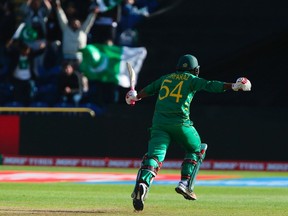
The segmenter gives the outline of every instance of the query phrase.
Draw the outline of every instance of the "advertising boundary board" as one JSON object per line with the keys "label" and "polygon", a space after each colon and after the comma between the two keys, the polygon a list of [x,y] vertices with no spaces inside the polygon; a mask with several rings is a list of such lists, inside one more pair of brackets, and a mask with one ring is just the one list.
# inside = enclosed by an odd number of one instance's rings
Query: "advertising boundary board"
{"label": "advertising boundary board", "polygon": [[[2,155],[2,164],[5,165],[37,166],[46,166],[69,167],[79,167],[118,168],[139,168],[142,160],[130,158],[88,158],[66,157],[54,157],[32,156],[18,156]],[[288,162],[257,161],[239,161],[217,160],[207,160],[202,163],[201,168],[203,170],[232,170],[255,171],[279,171],[288,172]],[[171,160],[167,159],[163,164],[163,169],[180,169],[182,162],[181,160]]]}

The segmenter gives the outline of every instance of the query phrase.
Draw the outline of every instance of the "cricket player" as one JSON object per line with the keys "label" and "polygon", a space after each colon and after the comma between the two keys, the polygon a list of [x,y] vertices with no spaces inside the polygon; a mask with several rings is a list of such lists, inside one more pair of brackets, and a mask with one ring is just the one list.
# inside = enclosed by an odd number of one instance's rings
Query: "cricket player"
{"label": "cricket player", "polygon": [[229,83],[215,80],[209,81],[199,77],[199,65],[197,59],[193,55],[187,54],[179,58],[175,72],[165,75],[161,77],[144,88],[138,93],[134,90],[130,90],[126,95],[126,100],[127,104],[131,105],[145,97],[158,94],[153,117],[150,137],[148,145],[148,151],[144,157],[137,175],[135,187],[132,193],[133,204],[135,211],[142,211],[144,207],[144,201],[146,197],[153,180],[156,176],[165,158],[166,152],[171,140],[175,141],[178,145],[183,147],[185,151],[185,156],[181,168],[181,179],[175,191],[183,196],[186,200],[197,200],[196,194],[193,192],[195,180],[201,163],[205,156],[207,145],[201,143],[201,139],[190,118],[190,104],[196,92],[202,90],[209,92],[218,93],[225,92],[226,90],[243,91],[251,91],[251,82],[245,77],[238,78],[235,83]]}

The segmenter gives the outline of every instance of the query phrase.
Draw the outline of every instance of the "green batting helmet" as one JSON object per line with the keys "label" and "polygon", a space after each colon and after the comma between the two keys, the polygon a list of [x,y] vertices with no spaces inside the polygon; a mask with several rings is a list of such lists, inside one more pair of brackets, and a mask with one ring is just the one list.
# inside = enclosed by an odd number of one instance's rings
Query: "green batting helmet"
{"label": "green batting helmet", "polygon": [[187,54],[182,56],[181,56],[178,61],[176,68],[177,70],[182,71],[187,71],[194,70],[198,68],[199,68],[198,61],[193,55]]}

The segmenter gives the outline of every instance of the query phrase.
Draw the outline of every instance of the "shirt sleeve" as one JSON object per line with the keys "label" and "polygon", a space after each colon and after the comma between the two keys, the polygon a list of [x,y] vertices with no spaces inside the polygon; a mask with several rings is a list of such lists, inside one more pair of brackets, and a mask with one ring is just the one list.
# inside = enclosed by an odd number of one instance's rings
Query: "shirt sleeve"
{"label": "shirt sleeve", "polygon": [[209,92],[213,92],[217,93],[224,92],[224,82],[215,80],[206,80],[202,78],[197,77],[193,77],[191,83],[191,89],[195,91],[198,91],[203,90]]}
{"label": "shirt sleeve", "polygon": [[151,95],[155,95],[153,94],[158,93],[161,87],[162,82],[163,78],[162,76],[161,78],[160,78],[157,80],[151,83],[145,87],[144,87],[143,91],[148,95],[150,96]]}

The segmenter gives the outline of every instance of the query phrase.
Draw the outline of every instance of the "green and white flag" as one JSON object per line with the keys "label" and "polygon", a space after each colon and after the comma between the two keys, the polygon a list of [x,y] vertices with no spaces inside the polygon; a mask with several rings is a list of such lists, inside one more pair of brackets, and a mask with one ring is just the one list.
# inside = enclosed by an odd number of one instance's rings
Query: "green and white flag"
{"label": "green and white flag", "polygon": [[30,26],[29,26],[24,23],[20,23],[20,24],[16,30],[12,37],[12,39],[20,39],[24,41],[25,42],[29,42],[33,41],[37,39],[38,35],[37,31]]}
{"label": "green and white flag", "polygon": [[80,65],[80,71],[90,80],[97,80],[102,82],[113,83],[125,88],[130,87],[129,74],[126,66],[126,62],[129,62],[133,68],[135,72],[137,82],[138,75],[141,69],[147,54],[147,51],[145,47],[136,47],[116,46],[112,45],[112,46],[101,44],[90,44],[81,50],[83,54],[83,59]]}

